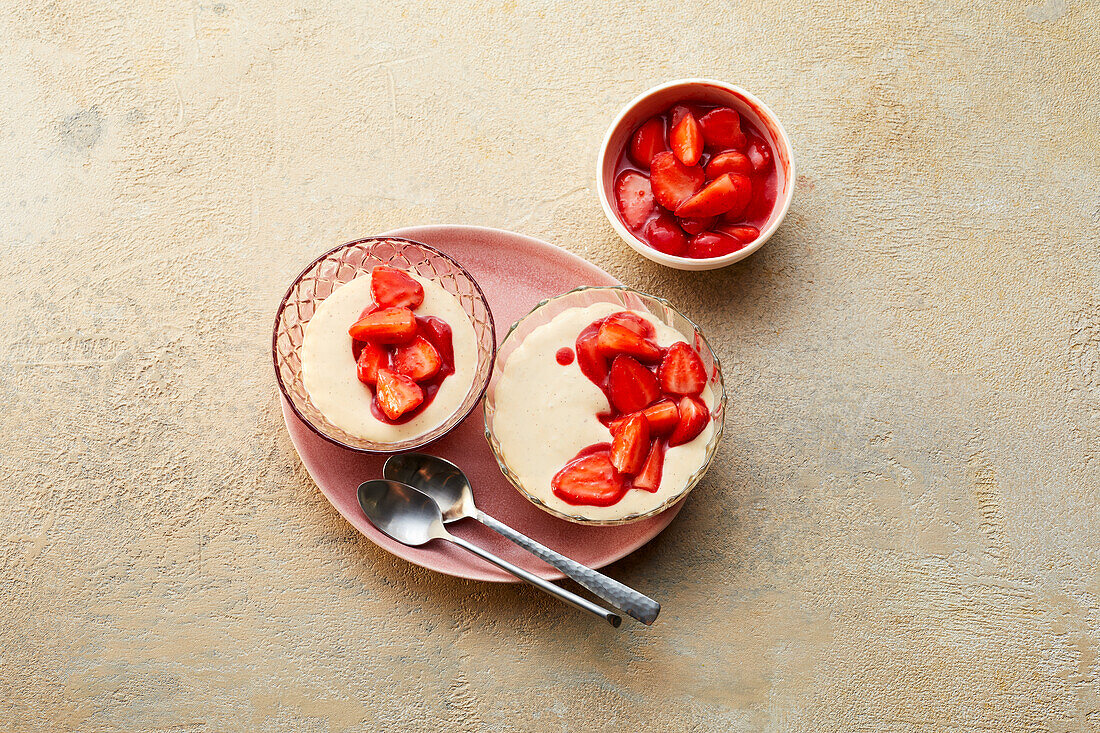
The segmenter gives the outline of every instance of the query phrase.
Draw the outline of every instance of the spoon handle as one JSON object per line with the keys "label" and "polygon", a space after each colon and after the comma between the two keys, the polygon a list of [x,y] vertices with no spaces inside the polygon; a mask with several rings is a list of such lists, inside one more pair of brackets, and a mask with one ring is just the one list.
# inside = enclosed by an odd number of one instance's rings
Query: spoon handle
{"label": "spoon handle", "polygon": [[618,627],[621,623],[621,617],[565,589],[559,587],[527,571],[506,561],[487,551],[460,538],[448,533],[444,539],[454,543],[492,563],[506,571],[577,608],[593,614],[605,620],[614,627]]}
{"label": "spoon handle", "polygon": [[653,624],[658,615],[661,606],[653,599],[595,570],[581,564],[543,545],[479,510],[475,518],[483,524],[527,550],[540,559],[556,568],[594,594],[647,625]]}

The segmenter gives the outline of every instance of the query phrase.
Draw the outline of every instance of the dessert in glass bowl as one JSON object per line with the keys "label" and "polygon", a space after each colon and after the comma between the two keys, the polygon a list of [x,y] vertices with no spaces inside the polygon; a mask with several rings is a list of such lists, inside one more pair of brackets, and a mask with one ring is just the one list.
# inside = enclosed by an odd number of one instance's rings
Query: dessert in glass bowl
{"label": "dessert in glass bowl", "polygon": [[296,279],[280,306],[272,345],[279,385],[294,412],[314,431],[336,444],[366,452],[395,452],[426,444],[452,429],[477,405],[487,383],[495,354],[495,335],[491,314],[478,285],[458,263],[429,246],[389,236],[348,243],[321,256]]}
{"label": "dessert in glass bowl", "polygon": [[684,496],[703,475],[721,436],[724,396],[718,362],[696,327],[664,301],[626,288],[583,288],[543,303],[515,326],[503,344],[486,399],[486,431],[501,468],[512,483],[533,502],[552,513],[572,521],[609,524],[632,521],[656,514]]}

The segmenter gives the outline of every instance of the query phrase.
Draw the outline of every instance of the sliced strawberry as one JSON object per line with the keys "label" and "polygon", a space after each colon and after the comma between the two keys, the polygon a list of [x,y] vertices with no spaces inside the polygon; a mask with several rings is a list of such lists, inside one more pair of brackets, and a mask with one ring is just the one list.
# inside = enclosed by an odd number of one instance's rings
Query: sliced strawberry
{"label": "sliced strawberry", "polygon": [[759,229],[750,225],[737,225],[721,224],[713,229],[715,231],[730,237],[743,244],[748,244],[755,240],[760,234]]}
{"label": "sliced strawberry", "polygon": [[664,399],[649,406],[643,412],[649,425],[652,435],[666,435],[674,430],[679,421],[679,413],[676,403],[668,399]]}
{"label": "sliced strawberry", "polygon": [[649,338],[653,336],[655,332],[655,328],[649,320],[631,311],[620,311],[610,315],[605,319],[605,323],[618,323],[631,330],[645,338]]}
{"label": "sliced strawberry", "polygon": [[671,107],[668,113],[671,126],[674,127],[686,116],[690,114],[694,116],[698,116],[696,110],[689,106],[684,104],[678,104]]}
{"label": "sliced strawberry", "polygon": [[680,400],[678,408],[680,416],[679,423],[667,440],[670,447],[688,443],[699,435],[706,426],[710,419],[709,411],[704,403],[694,397],[686,396]]}
{"label": "sliced strawberry", "polygon": [[569,462],[552,478],[551,485],[554,495],[564,502],[574,505],[609,506],[619,501],[627,489],[622,477],[616,470],[607,451],[600,451],[577,457]]}
{"label": "sliced strawberry", "polygon": [[613,360],[609,375],[608,388],[610,400],[614,408],[623,413],[632,413],[645,409],[661,395],[656,376],[630,356],[620,355]]}
{"label": "sliced strawberry", "polygon": [[619,211],[625,223],[632,229],[636,230],[643,226],[657,206],[648,178],[642,174],[635,171],[624,171],[615,182],[615,193]]}
{"label": "sliced strawberry", "polygon": [[653,117],[648,120],[637,129],[632,137],[629,149],[629,155],[634,162],[645,168],[649,168],[653,156],[660,152],[668,150],[665,134],[665,121],[660,117]]}
{"label": "sliced strawberry", "polygon": [[377,373],[379,369],[387,367],[389,356],[388,351],[380,345],[372,341],[362,342],[362,347],[357,362],[357,375],[359,380],[365,384],[373,386],[377,383]]}
{"label": "sliced strawberry", "polygon": [[677,159],[687,166],[694,166],[700,159],[703,149],[703,134],[693,114],[689,113],[682,118],[672,129],[670,135],[670,146]]}
{"label": "sliced strawberry", "polygon": [[686,217],[678,219],[679,224],[684,231],[692,235],[698,234],[711,228],[717,220],[717,217]]}
{"label": "sliced strawberry", "polygon": [[653,493],[659,489],[662,476],[665,451],[665,446],[663,442],[657,440],[651,447],[642,469],[633,480],[633,487]]}
{"label": "sliced strawberry", "polygon": [[390,267],[381,265],[375,267],[371,274],[371,290],[375,304],[381,308],[402,307],[414,310],[422,304],[424,299],[424,290],[421,284],[404,271]]}
{"label": "sliced strawberry", "polygon": [[665,211],[661,211],[657,216],[651,219],[646,225],[643,234],[646,241],[650,246],[659,251],[670,255],[679,256],[684,255],[688,247],[688,239],[674,217]]}
{"label": "sliced strawberry", "polygon": [[388,418],[395,420],[401,416],[417,408],[424,401],[424,394],[420,386],[408,377],[385,368],[380,368],[377,372],[377,387],[376,396],[379,406]]}
{"label": "sliced strawberry", "polygon": [[713,110],[704,115],[699,121],[703,136],[708,146],[722,149],[735,148],[741,148],[745,145],[746,137],[742,132],[740,115],[733,109],[726,107],[722,107]]}
{"label": "sliced strawberry", "polygon": [[753,166],[746,154],[736,151],[727,151],[716,155],[710,159],[705,168],[706,180],[711,181],[726,173],[748,176],[753,173]]}
{"label": "sliced strawberry", "polygon": [[596,322],[587,327],[579,334],[575,344],[576,357],[578,366],[583,374],[596,385],[602,386],[609,373],[609,360],[598,348],[598,335],[600,324]]}
{"label": "sliced strawberry", "polygon": [[655,362],[661,360],[661,350],[656,344],[640,335],[633,329],[616,321],[605,321],[598,331],[597,346],[600,352],[609,357],[625,354],[646,362]]}
{"label": "sliced strawberry", "polygon": [[723,256],[742,249],[745,245],[729,236],[713,231],[707,231],[693,237],[690,241],[687,256],[692,258],[705,259]]}
{"label": "sliced strawberry", "polygon": [[747,176],[735,174],[724,174],[708,184],[704,188],[677,207],[675,214],[680,217],[709,217],[733,211],[741,212],[748,204],[752,196],[751,181]]}
{"label": "sliced strawberry", "polygon": [[383,344],[390,344],[406,342],[412,339],[416,335],[417,327],[415,318],[411,310],[403,307],[393,307],[380,310],[363,317],[349,328],[349,333],[353,339],[363,341],[373,341]]}
{"label": "sliced strawberry", "polygon": [[748,158],[753,165],[754,171],[761,172],[770,166],[772,158],[771,150],[766,142],[757,138],[753,138],[749,143],[746,152]]}
{"label": "sliced strawberry", "polygon": [[680,341],[669,347],[659,368],[658,375],[661,388],[664,393],[672,395],[699,395],[707,383],[707,376],[705,367],[699,356],[687,343]]}
{"label": "sliced strawberry", "polygon": [[442,360],[438,352],[432,344],[422,336],[417,336],[411,343],[397,347],[394,353],[392,364],[393,371],[406,376],[414,381],[419,382],[432,378],[439,372],[443,364]]}
{"label": "sliced strawberry", "polygon": [[626,420],[613,438],[610,455],[611,461],[617,470],[626,474],[635,474],[639,472],[644,464],[649,447],[650,431],[648,423],[643,415],[635,414]]}
{"label": "sliced strawberry", "polygon": [[700,166],[686,166],[671,152],[661,152],[654,156],[651,162],[651,185],[656,201],[669,210],[674,210],[683,202],[690,198],[704,186],[705,174]]}

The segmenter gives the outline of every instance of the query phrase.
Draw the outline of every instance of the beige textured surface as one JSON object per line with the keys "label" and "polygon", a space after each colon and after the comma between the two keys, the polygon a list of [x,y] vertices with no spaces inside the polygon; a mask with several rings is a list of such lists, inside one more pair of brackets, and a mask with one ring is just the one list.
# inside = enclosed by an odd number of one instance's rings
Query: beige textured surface
{"label": "beige textured surface", "polygon": [[[679,3],[304,3],[286,6],[203,0],[171,7],[65,1],[8,3],[0,11],[0,214],[4,251],[0,443],[0,729],[110,731],[596,730],[793,731],[1100,730],[1100,235],[1100,4],[1073,0],[877,4],[792,0],[686,7]],[[267,349],[273,309],[289,278],[322,247],[396,226],[432,222],[488,224],[543,237],[588,258],[635,287],[665,293],[715,335],[733,393],[726,443],[712,472],[673,526],[611,572],[659,596],[666,608],[655,628],[599,629],[529,589],[472,584],[424,573],[373,548],[336,515],[304,474],[280,421]],[[650,84],[696,74],[739,82],[770,102],[788,126],[803,177],[786,225],[761,253],[721,273],[681,274],[658,269],[616,241],[593,196],[595,146],[619,105]]]}

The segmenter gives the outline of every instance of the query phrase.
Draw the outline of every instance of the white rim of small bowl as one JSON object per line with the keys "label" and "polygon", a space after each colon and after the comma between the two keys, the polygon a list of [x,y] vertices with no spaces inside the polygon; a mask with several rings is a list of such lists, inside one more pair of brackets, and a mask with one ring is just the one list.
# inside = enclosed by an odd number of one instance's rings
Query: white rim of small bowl
{"label": "white rim of small bowl", "polygon": [[[633,249],[646,258],[675,269],[697,271],[715,269],[729,265],[746,258],[761,248],[778,228],[785,218],[792,202],[797,177],[792,147],[785,129],[774,111],[755,95],[740,87],[717,80],[704,78],[685,78],[671,81],[652,87],[634,98],[623,107],[608,127],[602,142],[596,164],[596,186],[601,205],[606,217],[619,236]],[[777,216],[773,220],[752,243],[737,251],[721,257],[700,259],[669,255],[654,249],[625,227],[612,206],[612,197],[603,184],[603,171],[612,134],[633,108],[655,94],[672,88],[698,85],[708,85],[722,89],[744,99],[763,113],[775,127],[783,146],[786,150],[789,163],[789,184]],[[621,151],[615,150],[616,158]]]}
{"label": "white rim of small bowl", "polygon": [[610,286],[579,286],[559,295],[544,299],[534,306],[508,329],[497,350],[498,355],[508,341],[527,318],[551,302],[586,291],[614,291],[638,295],[654,300],[686,321],[706,346],[711,355],[720,391],[711,412],[718,412],[722,419],[716,421],[717,427],[706,447],[704,462],[689,478],[683,490],[651,510],[617,519],[597,519],[564,513],[549,506],[526,490],[502,455],[491,424],[496,414],[494,399],[493,409],[489,410],[488,397],[497,370],[503,371],[502,363],[498,360],[494,362],[482,399],[485,438],[500,470],[511,485],[530,502],[549,514],[576,524],[598,526],[610,526],[632,523],[659,515],[687,497],[706,475],[720,446],[724,431],[725,410],[728,405],[723,372],[720,359],[704,333],[694,321],[664,298],[622,285]]}

